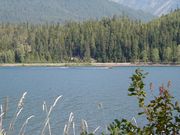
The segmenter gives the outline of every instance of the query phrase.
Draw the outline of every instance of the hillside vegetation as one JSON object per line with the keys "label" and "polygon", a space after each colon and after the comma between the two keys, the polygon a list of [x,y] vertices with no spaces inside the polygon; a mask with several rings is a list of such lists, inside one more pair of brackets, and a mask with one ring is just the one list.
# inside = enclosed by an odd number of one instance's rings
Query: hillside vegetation
{"label": "hillside vegetation", "polygon": [[0,63],[22,63],[45,62],[64,62],[91,61],[92,58],[98,62],[148,62],[161,63],[159,62],[168,63],[180,63],[180,10],[176,10],[175,12],[155,20],[148,23],[143,23],[140,21],[134,21],[124,17],[119,18],[115,16],[112,18],[104,18],[99,21],[93,21],[91,20],[80,23],[76,22],[69,22],[63,25],[59,24],[42,24],[34,25],[26,23],[18,24],[0,24]]}
{"label": "hillside vegetation", "polygon": [[138,18],[136,19],[147,20],[145,21],[152,19],[153,16],[142,11],[136,11],[132,9],[128,8],[116,3],[108,1],[109,0],[29,0],[0,0],[0,22],[18,23],[21,22],[37,23],[56,22],[64,22],[68,20],[79,21],[85,20],[93,18],[94,19],[98,19],[105,16],[111,16],[116,15],[120,16],[122,15],[126,15],[132,18]]}

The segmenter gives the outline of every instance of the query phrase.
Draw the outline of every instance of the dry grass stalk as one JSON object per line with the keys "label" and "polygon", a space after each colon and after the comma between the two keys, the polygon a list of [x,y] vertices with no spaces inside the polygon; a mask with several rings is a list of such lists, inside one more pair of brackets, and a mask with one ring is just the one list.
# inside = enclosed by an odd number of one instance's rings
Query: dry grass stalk
{"label": "dry grass stalk", "polygon": [[170,88],[171,84],[171,80],[169,80],[167,86],[167,88]]}
{"label": "dry grass stalk", "polygon": [[15,117],[13,117],[12,121],[10,123],[9,127],[9,131],[12,130],[13,130],[15,123],[17,119],[21,112],[22,112],[23,108],[20,108],[16,114],[15,113]]}
{"label": "dry grass stalk", "polygon": [[8,133],[9,135],[11,130],[12,131],[14,127],[16,121],[19,115],[22,111],[23,110],[24,100],[27,93],[28,92],[24,92],[18,103],[18,105],[15,113],[14,116],[11,121],[9,125]]}
{"label": "dry grass stalk", "polygon": [[98,126],[93,132],[94,135],[100,128],[100,126]]}
{"label": "dry grass stalk", "polygon": [[154,90],[154,86],[152,82],[148,85],[150,86],[150,90],[153,91]]}
{"label": "dry grass stalk", "polygon": [[75,135],[75,122],[73,122],[73,134]]}
{"label": "dry grass stalk", "polygon": [[44,124],[43,128],[41,132],[41,135],[44,135],[44,132],[49,122],[50,116],[51,113],[53,109],[56,105],[59,100],[62,96],[63,95],[59,96],[55,99],[55,100],[53,104],[50,108],[47,114],[47,116],[44,122]]}
{"label": "dry grass stalk", "polygon": [[3,106],[4,117],[5,117],[8,111],[8,105],[9,101],[8,97],[5,97],[4,101]]}
{"label": "dry grass stalk", "polygon": [[88,125],[86,120],[82,119],[81,123],[81,127],[82,133],[86,133],[85,132],[89,133],[88,129]]}
{"label": "dry grass stalk", "polygon": [[1,104],[1,108],[0,106],[1,110],[0,117],[0,134],[3,134],[3,118],[2,118],[4,114],[3,109]]}
{"label": "dry grass stalk", "polygon": [[[50,116],[53,109],[56,105],[59,100],[60,100],[62,96],[58,96],[55,100],[53,104],[50,106],[49,111],[46,102],[43,103],[43,111],[47,112],[46,113],[46,118],[44,122],[44,125],[41,132],[41,135],[44,135],[45,133],[46,128],[48,125],[49,135],[52,135],[51,131],[50,120]],[[25,96],[26,96],[27,92],[24,92],[18,103],[18,105],[16,111],[12,120],[10,123],[10,125],[7,134],[9,135],[14,133],[12,132],[16,121],[23,109]],[[65,124],[64,131],[64,135],[68,135],[70,134],[69,130],[70,132],[71,125],[73,130],[73,135],[76,135],[75,130],[74,114],[71,112],[69,116],[68,122],[69,123]],[[27,124],[30,122],[28,121],[34,117],[34,115],[31,115],[31,116],[27,118],[21,127],[19,131],[19,135],[24,135],[26,130]],[[0,135],[6,135],[2,126],[2,118],[4,115],[3,108],[1,104],[0,124]],[[82,119],[81,128],[82,126],[82,131],[87,133],[87,134],[89,133],[88,128],[88,126],[87,121]],[[99,130],[100,126],[98,126],[92,133],[94,134]],[[102,104],[101,103],[100,108],[102,108]],[[8,101],[7,99],[6,101]],[[136,124],[136,121],[135,122]]]}
{"label": "dry grass stalk", "polygon": [[[71,126],[72,122],[73,124],[74,115],[71,111],[68,122],[69,123],[65,124],[64,131],[64,135],[69,135],[69,130]],[[75,131],[75,126],[74,124],[73,131],[74,133]]]}
{"label": "dry grass stalk", "polygon": [[31,119],[35,116],[33,115],[31,115],[31,116],[27,118],[25,122],[23,124],[20,130],[19,135],[24,135],[25,134],[25,130],[28,123],[30,119]]}
{"label": "dry grass stalk", "polygon": [[67,124],[65,124],[63,132],[64,135],[66,135],[67,128]]}
{"label": "dry grass stalk", "polygon": [[24,103],[25,95],[26,97],[27,92],[24,92],[18,103],[18,107],[19,109],[23,107]]}
{"label": "dry grass stalk", "polygon": [[[44,110],[47,115],[48,111],[48,110],[46,102],[44,100],[43,107],[43,112]],[[49,118],[48,120],[48,125],[49,135],[53,134],[51,132],[51,128]]]}

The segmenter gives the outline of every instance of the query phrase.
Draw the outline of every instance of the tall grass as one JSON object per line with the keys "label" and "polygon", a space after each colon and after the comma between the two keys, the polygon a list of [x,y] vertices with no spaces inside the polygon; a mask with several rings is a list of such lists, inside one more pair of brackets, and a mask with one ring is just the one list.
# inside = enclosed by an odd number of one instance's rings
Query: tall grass
{"label": "tall grass", "polygon": [[[24,92],[19,100],[18,104],[17,104],[15,112],[14,111],[13,117],[9,120],[8,129],[4,123],[3,125],[3,116],[7,113],[8,109],[8,98],[5,98],[4,106],[1,105],[0,108],[0,135],[26,135],[26,129],[28,128],[28,124],[32,118],[33,119],[37,117],[34,115],[33,114],[27,117],[21,126],[15,126],[20,124],[17,121],[20,115],[23,115],[23,112],[25,104],[25,100],[27,93],[28,92]],[[46,115],[44,121],[42,122],[42,126],[43,127],[39,128],[39,135],[53,135],[51,126],[50,122],[51,116],[51,114],[62,97],[62,95],[61,95],[54,99],[54,100],[53,104],[48,108],[47,104],[44,100],[42,107],[43,113],[44,111]],[[65,123],[64,129],[63,131],[59,131],[59,135],[61,135],[61,133],[64,135],[76,135],[76,126],[74,118],[75,117],[73,112],[71,112],[68,119],[67,123]],[[90,133],[88,128],[88,124],[86,120],[82,119],[81,126],[81,134],[85,133],[88,134]],[[91,133],[95,134],[100,127],[98,127]],[[18,130],[17,127],[20,127]]]}
{"label": "tall grass", "polygon": [[[41,132],[41,135],[45,135],[44,134],[46,128],[48,124],[49,126],[49,131],[50,135],[51,135],[50,124],[49,122],[51,113],[53,109],[56,105],[58,101],[59,101],[62,96],[58,96],[55,100],[53,104],[50,108],[49,111],[47,111],[47,116],[44,122],[44,124],[43,128]],[[47,105],[46,108],[47,109]]]}

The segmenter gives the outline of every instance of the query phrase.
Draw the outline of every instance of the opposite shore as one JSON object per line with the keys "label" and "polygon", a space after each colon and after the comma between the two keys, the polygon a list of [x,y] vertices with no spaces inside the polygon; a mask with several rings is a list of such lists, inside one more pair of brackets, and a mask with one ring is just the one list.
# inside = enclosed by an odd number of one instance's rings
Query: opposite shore
{"label": "opposite shore", "polygon": [[144,63],[12,63],[14,64],[10,63],[5,63],[7,64],[0,64],[0,67],[65,67],[80,66],[84,66],[101,67],[125,67],[142,66],[176,66],[180,67],[180,64],[163,64],[159,63],[161,64]]}

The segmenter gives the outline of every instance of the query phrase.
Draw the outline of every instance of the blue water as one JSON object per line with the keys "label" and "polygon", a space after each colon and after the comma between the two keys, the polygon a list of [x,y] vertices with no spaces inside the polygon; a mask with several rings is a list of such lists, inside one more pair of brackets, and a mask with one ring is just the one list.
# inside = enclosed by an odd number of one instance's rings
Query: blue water
{"label": "blue water", "polygon": [[[144,123],[137,115],[140,110],[138,109],[136,99],[127,96],[128,92],[127,90],[131,79],[129,78],[137,67],[117,67],[110,69],[99,67],[72,67],[68,68],[52,67],[0,67],[0,104],[4,103],[4,97],[8,96],[9,104],[7,116],[4,121],[6,126],[8,124],[17,107],[17,103],[23,92],[27,91],[27,93],[23,110],[15,124],[14,134],[18,133],[19,129],[27,117],[33,114],[35,117],[29,121],[26,131],[28,135],[38,134],[42,128],[42,124],[45,117],[45,113],[42,109],[43,101],[46,101],[49,106],[53,103],[54,99],[59,95],[63,95],[62,99],[58,102],[51,115],[51,119],[50,120],[53,134],[62,134],[64,126],[67,123],[70,112],[73,112],[75,117],[74,120],[77,134],[79,132],[80,128],[81,119],[85,119],[88,123],[90,131],[93,131],[96,127],[101,126],[99,132],[104,131],[106,126],[116,118],[126,118],[130,120],[134,117],[137,119],[137,123],[140,125]],[[145,81],[147,83],[146,87],[149,95],[149,100],[152,96],[149,89],[149,83],[152,82],[155,87],[154,93],[158,95],[158,88],[163,82],[165,86],[170,79],[172,83],[170,91],[175,98],[180,101],[180,67],[140,67],[149,73]],[[98,108],[98,104],[102,104],[102,108]]]}

